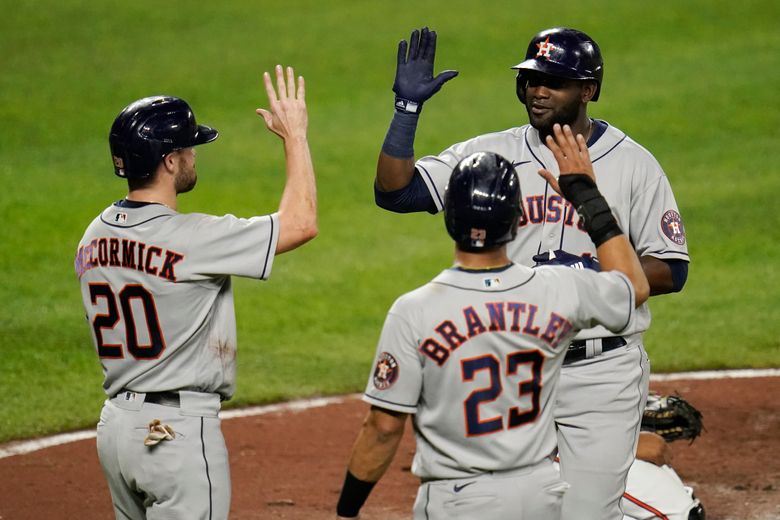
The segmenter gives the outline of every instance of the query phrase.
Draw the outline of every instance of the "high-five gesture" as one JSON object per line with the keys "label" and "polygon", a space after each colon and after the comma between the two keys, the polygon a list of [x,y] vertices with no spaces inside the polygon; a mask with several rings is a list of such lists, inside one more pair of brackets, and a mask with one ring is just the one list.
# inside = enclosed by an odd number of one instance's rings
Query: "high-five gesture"
{"label": "high-five gesture", "polygon": [[276,249],[277,254],[294,249],[316,236],[317,232],[316,189],[313,166],[307,139],[308,116],[305,101],[305,90],[303,77],[299,75],[296,89],[294,71],[292,67],[286,67],[286,80],[282,65],[275,66],[276,84],[275,89],[268,71],[263,74],[264,83],[270,106],[270,110],[258,108],[256,111],[264,120],[268,129],[283,139],[286,159],[286,169],[287,179],[278,210],[279,220],[279,233]]}
{"label": "high-five gesture", "polygon": [[421,109],[422,103],[438,92],[444,83],[457,76],[458,72],[454,70],[447,70],[442,72],[434,78],[433,74],[437,34],[425,27],[419,31],[415,29],[412,33],[409,42],[402,40],[398,46],[397,67],[393,90],[396,94],[396,109],[403,112],[418,113]]}
{"label": "high-five gesture", "polygon": [[[595,177],[586,141],[581,134],[574,135],[569,125],[562,126],[556,123],[553,127],[553,136],[546,136],[546,145],[552,152],[558,164],[561,175],[585,174],[595,183]],[[549,170],[543,168],[538,171],[539,175],[545,178],[555,191],[562,195],[558,180]]]}
{"label": "high-five gesture", "polygon": [[270,111],[259,107],[256,111],[258,115],[262,116],[268,129],[284,139],[306,136],[308,119],[305,101],[305,85],[303,76],[298,76],[297,91],[294,76],[294,71],[292,67],[286,67],[286,82],[281,65],[277,65],[275,69],[277,86],[275,90],[269,73],[265,71],[263,78],[270,106]]}
{"label": "high-five gesture", "polygon": [[538,170],[539,175],[545,178],[552,188],[573,204],[581,218],[586,230],[597,247],[610,238],[623,233],[613,216],[607,202],[598,190],[586,142],[581,134],[574,136],[570,126],[556,123],[553,127],[553,136],[546,136],[546,144],[552,152],[559,167],[560,175],[557,180],[551,171],[543,168]]}
{"label": "high-five gesture", "polygon": [[595,246],[602,270],[617,270],[626,275],[634,286],[635,305],[639,306],[646,301],[649,295],[649,285],[636,253],[612,213],[609,204],[598,189],[586,141],[581,134],[574,135],[569,125],[561,125],[556,123],[553,127],[553,136],[546,136],[546,144],[552,152],[559,167],[560,175],[558,179],[547,169],[541,169],[537,172],[560,194],[566,198],[576,209],[586,230]]}

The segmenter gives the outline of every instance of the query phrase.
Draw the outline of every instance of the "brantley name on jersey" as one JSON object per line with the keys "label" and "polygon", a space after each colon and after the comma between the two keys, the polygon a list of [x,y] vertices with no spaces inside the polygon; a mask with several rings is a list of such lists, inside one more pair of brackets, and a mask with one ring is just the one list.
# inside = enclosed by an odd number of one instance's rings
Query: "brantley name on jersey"
{"label": "brantley name on jersey", "polygon": [[176,281],[175,268],[176,264],[184,259],[184,255],[176,252],[153,245],[126,239],[110,238],[97,238],[79,248],[75,260],[75,268],[79,278],[87,271],[96,267],[119,267],[133,269],[174,282]]}
{"label": "brantley name on jersey", "polygon": [[472,305],[463,309],[463,319],[466,324],[459,329],[453,320],[445,320],[434,329],[439,335],[427,338],[420,344],[420,351],[441,366],[449,359],[450,352],[455,350],[468,340],[486,332],[508,331],[540,339],[554,349],[566,335],[572,331],[573,326],[567,319],[551,311],[542,327],[536,325],[538,306],[521,302],[491,302],[485,304],[487,315],[487,326]]}

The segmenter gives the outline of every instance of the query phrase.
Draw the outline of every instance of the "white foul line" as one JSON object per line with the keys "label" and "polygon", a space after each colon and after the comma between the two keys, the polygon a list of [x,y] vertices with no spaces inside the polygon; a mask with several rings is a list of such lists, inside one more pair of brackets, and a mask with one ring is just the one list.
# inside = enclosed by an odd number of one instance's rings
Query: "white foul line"
{"label": "white foul line", "polygon": [[650,381],[658,382],[682,380],[708,380],[734,378],[747,378],[776,377],[780,376],[780,369],[771,368],[769,369],[753,369],[731,370],[709,371],[701,371],[685,372],[662,374],[651,374]]}
{"label": "white foul line", "polygon": [[[220,418],[229,419],[267,414],[277,412],[300,411],[340,403],[345,401],[359,398],[361,394],[352,394],[343,396],[307,399],[275,404],[228,410],[220,412]],[[59,434],[34,440],[22,441],[16,441],[0,446],[0,459],[13,456],[20,455],[68,443],[95,438],[96,434],[94,429]],[[686,380],[710,380],[715,379],[740,378],[780,377],[780,369],[756,369],[684,372],[665,374],[651,374],[650,380],[656,382]]]}

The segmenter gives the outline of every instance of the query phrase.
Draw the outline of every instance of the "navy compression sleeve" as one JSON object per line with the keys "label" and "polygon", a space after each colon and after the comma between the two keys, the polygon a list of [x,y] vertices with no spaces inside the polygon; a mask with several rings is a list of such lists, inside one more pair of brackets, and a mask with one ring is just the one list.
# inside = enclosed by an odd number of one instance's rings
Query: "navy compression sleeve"
{"label": "navy compression sleeve", "polygon": [[406,187],[394,191],[384,192],[379,189],[374,182],[375,201],[378,206],[384,209],[398,213],[406,213],[426,211],[434,215],[437,211],[436,206],[432,197],[428,189],[418,171],[415,171],[411,181]]}
{"label": "navy compression sleeve", "polygon": [[673,283],[673,292],[680,292],[687,280],[689,263],[684,260],[664,260],[669,266],[671,270]]}

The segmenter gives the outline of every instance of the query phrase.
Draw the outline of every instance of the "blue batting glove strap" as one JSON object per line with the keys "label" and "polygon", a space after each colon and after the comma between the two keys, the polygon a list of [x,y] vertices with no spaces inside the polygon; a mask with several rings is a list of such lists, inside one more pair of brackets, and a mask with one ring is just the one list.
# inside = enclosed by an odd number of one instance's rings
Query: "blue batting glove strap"
{"label": "blue batting glove strap", "polygon": [[395,109],[397,112],[411,114],[419,114],[422,108],[422,104],[411,100],[406,99],[396,96],[395,101]]}
{"label": "blue batting glove strap", "polygon": [[577,269],[588,269],[596,271],[601,271],[600,264],[596,258],[589,256],[578,256],[559,249],[560,250],[553,250],[535,255],[534,254],[533,259],[536,263],[534,267],[545,265],[559,265],[568,266]]}

